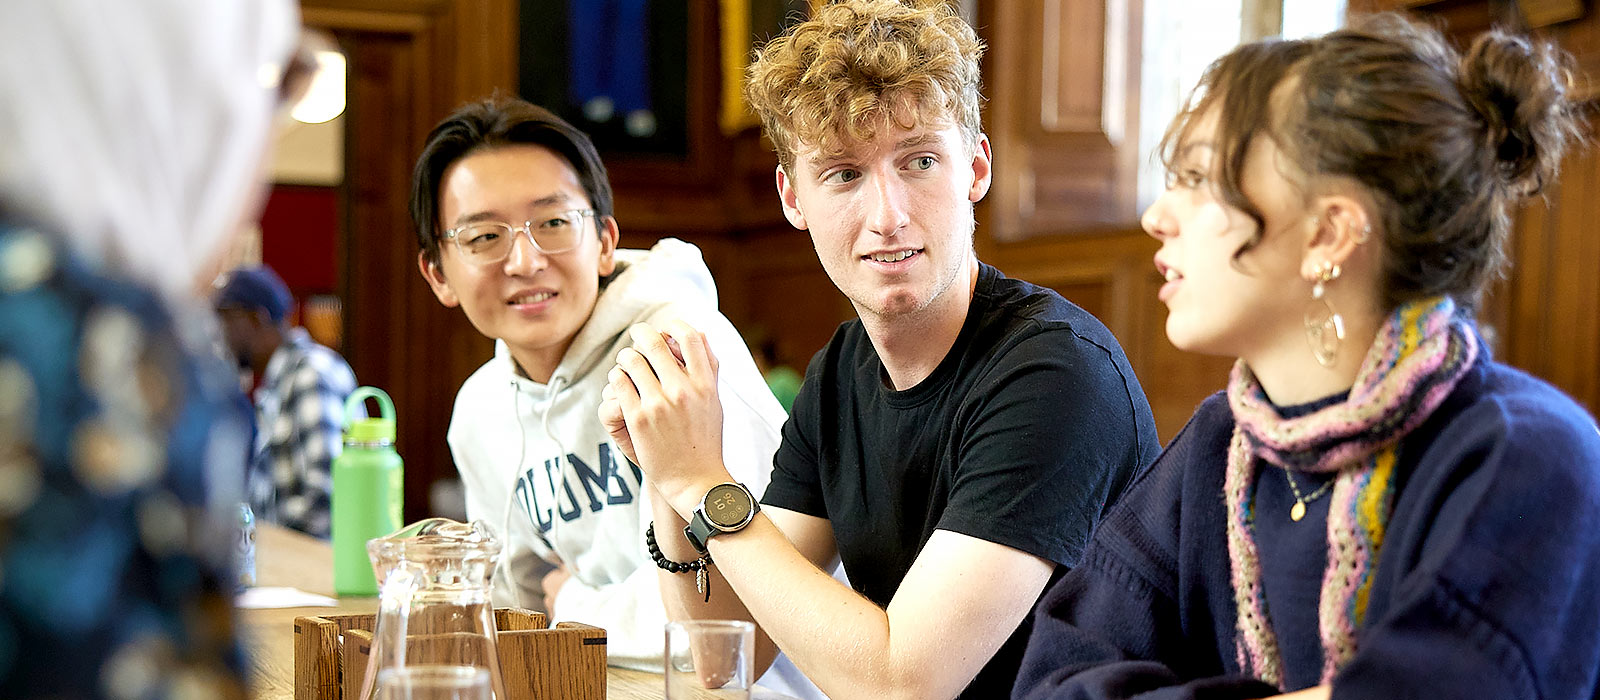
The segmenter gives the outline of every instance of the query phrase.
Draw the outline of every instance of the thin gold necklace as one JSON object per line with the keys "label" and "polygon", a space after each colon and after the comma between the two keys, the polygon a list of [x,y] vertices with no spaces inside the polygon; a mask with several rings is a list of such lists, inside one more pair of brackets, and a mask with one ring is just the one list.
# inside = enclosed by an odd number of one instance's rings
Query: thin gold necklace
{"label": "thin gold necklace", "polygon": [[1296,499],[1296,503],[1291,507],[1290,516],[1293,521],[1298,522],[1304,517],[1307,503],[1315,500],[1327,492],[1336,479],[1330,479],[1308,495],[1302,495],[1292,475],[1291,470],[1284,469],[1285,476]]}

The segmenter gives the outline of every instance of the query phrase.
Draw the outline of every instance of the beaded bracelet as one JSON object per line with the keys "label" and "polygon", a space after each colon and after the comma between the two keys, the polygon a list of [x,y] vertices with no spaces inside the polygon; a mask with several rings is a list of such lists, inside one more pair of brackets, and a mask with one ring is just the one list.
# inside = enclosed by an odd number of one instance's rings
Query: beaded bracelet
{"label": "beaded bracelet", "polygon": [[703,555],[697,559],[685,562],[679,562],[668,559],[660,549],[657,543],[654,533],[654,525],[652,521],[647,528],[645,536],[648,551],[658,567],[673,573],[685,573],[692,570],[696,572],[696,582],[697,592],[703,593],[705,602],[709,602],[709,581],[707,568],[712,562],[709,553]]}

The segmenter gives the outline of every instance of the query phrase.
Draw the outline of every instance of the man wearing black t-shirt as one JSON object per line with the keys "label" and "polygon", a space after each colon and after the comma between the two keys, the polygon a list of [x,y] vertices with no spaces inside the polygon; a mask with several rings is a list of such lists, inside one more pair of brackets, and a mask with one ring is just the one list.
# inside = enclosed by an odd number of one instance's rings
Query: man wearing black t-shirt
{"label": "man wearing black t-shirt", "polygon": [[[620,352],[601,413],[617,442],[647,475],[655,522],[651,540],[671,618],[751,618],[758,624],[758,673],[779,647],[830,697],[1005,698],[1017,672],[1029,612],[1047,585],[1075,562],[1100,516],[1159,450],[1147,401],[1118,343],[1097,319],[1047,289],[1009,278],[977,260],[973,250],[973,206],[990,187],[990,145],[979,129],[978,58],[983,48],[972,31],[940,1],[851,0],[824,6],[809,20],[767,45],[750,71],[745,90],[779,153],[777,184],[786,218],[811,235],[822,266],[859,313],[814,357],[784,432],[761,508],[730,478],[722,457],[716,364],[699,332],[682,324],[630,328],[635,347]],[[855,591],[824,574],[840,559]]]}

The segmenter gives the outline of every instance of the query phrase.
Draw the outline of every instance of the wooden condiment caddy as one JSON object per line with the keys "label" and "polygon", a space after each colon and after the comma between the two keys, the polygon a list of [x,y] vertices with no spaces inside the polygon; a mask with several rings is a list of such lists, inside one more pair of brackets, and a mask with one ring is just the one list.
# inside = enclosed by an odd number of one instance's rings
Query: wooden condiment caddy
{"label": "wooden condiment caddy", "polygon": [[[517,608],[501,608],[494,611],[498,633],[496,642],[508,700],[604,700],[606,693],[606,630],[578,623],[562,622],[548,629],[545,614]],[[295,700],[357,700],[370,654],[376,614],[349,615],[303,616],[294,619]]]}

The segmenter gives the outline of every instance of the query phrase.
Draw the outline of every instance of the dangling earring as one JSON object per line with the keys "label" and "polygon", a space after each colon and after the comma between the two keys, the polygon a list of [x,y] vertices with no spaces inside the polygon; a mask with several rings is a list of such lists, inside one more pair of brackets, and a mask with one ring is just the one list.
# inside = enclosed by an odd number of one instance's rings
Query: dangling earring
{"label": "dangling earring", "polygon": [[1306,335],[1315,359],[1322,367],[1330,368],[1334,365],[1345,331],[1342,317],[1326,297],[1326,284],[1338,278],[1343,273],[1339,265],[1325,260],[1317,267],[1316,274],[1317,278],[1312,289],[1312,304],[1304,319]]}

